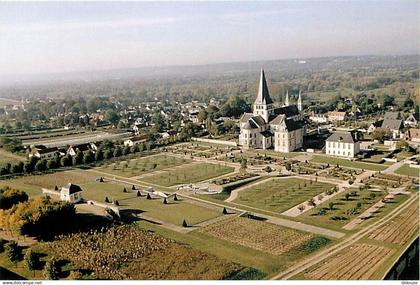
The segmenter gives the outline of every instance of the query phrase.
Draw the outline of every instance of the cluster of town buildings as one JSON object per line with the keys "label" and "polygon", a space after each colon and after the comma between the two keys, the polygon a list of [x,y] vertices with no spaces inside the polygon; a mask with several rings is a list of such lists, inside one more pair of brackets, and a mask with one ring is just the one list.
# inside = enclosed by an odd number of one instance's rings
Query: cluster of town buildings
{"label": "cluster of town buildings", "polygon": [[[333,111],[322,114],[305,114],[303,108],[302,95],[300,91],[296,102],[291,102],[289,94],[285,94],[285,100],[281,106],[277,107],[270,96],[264,70],[261,70],[257,95],[252,107],[252,113],[244,113],[237,122],[240,129],[239,140],[239,145],[246,149],[272,149],[279,152],[291,152],[305,148],[305,139],[309,134],[308,130],[315,127],[326,126],[332,133],[325,141],[325,153],[329,155],[351,158],[355,157],[361,150],[360,144],[363,133],[371,134],[376,131],[381,130],[391,134],[389,140],[394,141],[404,139],[415,142],[420,142],[419,115],[412,113],[405,117],[399,112],[386,112],[383,118],[371,123],[367,129],[336,129],[329,123],[349,120],[356,117],[354,113]],[[151,125],[151,112],[159,111],[165,119],[170,119],[172,111],[157,102],[140,106],[147,112],[140,112],[138,108],[132,107],[126,110],[124,115],[135,136],[124,141],[124,146],[132,147],[137,144],[146,142],[148,136],[140,134],[140,129]],[[41,158],[52,158],[57,153],[61,155],[76,155],[77,151],[96,151],[100,142],[89,142],[70,146],[66,149],[60,148],[48,148],[41,146],[34,146],[29,155]],[[177,103],[178,112],[182,115],[182,122],[191,121],[200,125],[199,112],[210,105],[219,106],[220,102],[213,98],[208,104],[193,101],[183,104]],[[165,131],[159,134],[162,138],[166,138],[177,135],[178,131]],[[91,115],[95,122],[104,122],[104,117],[100,113]],[[224,117],[216,120],[223,122]]]}
{"label": "cluster of town buildings", "polygon": [[[270,96],[264,72],[265,71],[261,70],[259,86],[257,96],[253,106],[253,113],[244,113],[241,117],[239,123],[240,128],[239,143],[243,148],[248,149],[252,148],[267,149],[271,148],[275,151],[284,152],[291,152],[303,148],[308,127],[313,124],[320,125],[327,125],[331,122],[344,121],[357,115],[344,112],[328,112],[324,114],[312,114],[307,116],[303,113],[302,98],[300,91],[296,104],[291,104],[288,92],[282,106],[276,108],[273,101]],[[342,157],[353,158],[361,151],[360,142],[363,131],[370,134],[377,130],[383,130],[391,134],[391,140],[407,139],[416,142],[420,142],[420,129],[417,128],[419,123],[419,114],[411,114],[404,119],[400,112],[386,112],[384,118],[372,123],[367,130],[333,130],[332,134],[325,140],[325,154]]]}

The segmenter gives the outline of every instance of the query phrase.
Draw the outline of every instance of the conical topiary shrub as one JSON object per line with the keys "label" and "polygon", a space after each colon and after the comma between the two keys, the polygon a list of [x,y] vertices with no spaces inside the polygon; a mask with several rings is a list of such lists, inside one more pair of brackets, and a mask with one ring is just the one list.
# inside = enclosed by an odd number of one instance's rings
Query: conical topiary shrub
{"label": "conical topiary shrub", "polygon": [[167,204],[167,199],[165,198],[164,197],[163,204]]}
{"label": "conical topiary shrub", "polygon": [[119,203],[116,199],[114,203],[116,206],[119,206]]}
{"label": "conical topiary shrub", "polygon": [[126,187],[124,187],[123,192],[126,193],[127,193],[127,191]]}
{"label": "conical topiary shrub", "polygon": [[132,190],[136,190],[136,189],[135,185],[132,185]]}
{"label": "conical topiary shrub", "polygon": [[105,197],[105,202],[108,203],[109,203],[109,201],[108,197]]}
{"label": "conical topiary shrub", "polygon": [[226,215],[227,214],[228,214],[227,210],[224,206],[222,213]]}
{"label": "conical topiary shrub", "polygon": [[101,176],[99,182],[104,182],[103,176],[102,178]]}
{"label": "conical topiary shrub", "polygon": [[175,193],[174,197],[174,201],[178,201],[177,195]]}
{"label": "conical topiary shrub", "polygon": [[151,197],[149,192],[147,195],[147,199],[149,199],[150,201]]}
{"label": "conical topiary shrub", "polygon": [[139,191],[137,191],[137,197],[141,197],[141,192]]}
{"label": "conical topiary shrub", "polygon": [[184,227],[188,227],[186,220],[183,220],[182,226]]}
{"label": "conical topiary shrub", "polygon": [[56,191],[58,191],[59,190],[57,184],[54,189]]}

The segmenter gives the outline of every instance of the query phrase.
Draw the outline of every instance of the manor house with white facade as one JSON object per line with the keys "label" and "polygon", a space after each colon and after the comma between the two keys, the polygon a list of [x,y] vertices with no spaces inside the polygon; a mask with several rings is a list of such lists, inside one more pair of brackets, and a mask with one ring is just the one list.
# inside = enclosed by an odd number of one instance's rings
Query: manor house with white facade
{"label": "manor house with white facade", "polygon": [[284,152],[291,152],[297,149],[302,148],[305,129],[305,122],[302,113],[302,100],[300,91],[299,96],[296,104],[291,105],[289,101],[289,94],[287,93],[283,106],[278,108],[274,108],[274,103],[271,99],[265,77],[264,70],[261,70],[259,86],[257,97],[253,105],[253,113],[244,113],[240,119],[240,127],[241,131],[239,137],[239,143],[244,149],[255,148],[268,149],[273,147],[275,151]]}

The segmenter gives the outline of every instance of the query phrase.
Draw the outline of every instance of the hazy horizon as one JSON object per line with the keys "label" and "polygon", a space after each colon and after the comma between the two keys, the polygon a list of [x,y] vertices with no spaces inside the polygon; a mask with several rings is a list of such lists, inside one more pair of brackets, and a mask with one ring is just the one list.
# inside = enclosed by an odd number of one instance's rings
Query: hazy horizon
{"label": "hazy horizon", "polygon": [[418,16],[420,3],[416,1],[384,2],[369,1],[363,2],[348,2],[118,2],[87,3],[79,2],[54,3],[0,2],[0,34],[2,38],[0,42],[0,76],[17,75],[48,74],[148,67],[201,65],[222,63],[339,56],[418,54],[419,48],[418,40],[419,34]]}

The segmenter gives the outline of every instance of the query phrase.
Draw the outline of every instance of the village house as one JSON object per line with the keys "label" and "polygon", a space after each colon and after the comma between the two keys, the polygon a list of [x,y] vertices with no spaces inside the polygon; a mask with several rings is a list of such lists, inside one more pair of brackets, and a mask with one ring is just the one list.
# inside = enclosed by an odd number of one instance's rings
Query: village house
{"label": "village house", "polygon": [[29,158],[34,157],[36,157],[42,159],[50,159],[54,157],[56,153],[61,156],[65,154],[61,153],[57,147],[47,148],[38,148],[34,147],[31,150],[30,154],[29,152]]}
{"label": "village house", "polygon": [[132,147],[132,146],[140,144],[146,142],[147,138],[147,135],[145,134],[143,134],[138,136],[130,138],[124,141],[124,146],[127,146]]}
{"label": "village house", "polygon": [[326,154],[335,156],[351,158],[354,158],[360,150],[360,143],[357,132],[351,131],[349,132],[339,131],[335,132],[328,137],[326,141]]}
{"label": "village house", "polygon": [[253,113],[244,113],[241,117],[239,123],[240,129],[239,144],[246,149],[253,148],[258,148],[267,149],[273,147],[275,151],[284,152],[290,152],[303,147],[303,139],[305,128],[305,122],[302,113],[302,98],[300,93],[297,101],[297,105],[291,105],[289,101],[289,94],[287,93],[283,106],[279,108],[275,108],[272,99],[271,99],[263,70],[261,70],[259,87],[257,97],[253,106]]}
{"label": "village house", "polygon": [[347,112],[331,111],[327,113],[328,119],[328,120],[332,122],[339,121],[344,121],[348,119],[348,115]]}
{"label": "village house", "polygon": [[82,197],[82,189],[77,185],[70,183],[66,184],[68,185],[62,187],[60,193],[60,200],[72,203],[76,203],[80,202],[83,198]]}
{"label": "village house", "polygon": [[378,120],[380,121],[376,121],[372,123],[371,123],[367,130],[368,135],[369,134],[373,133],[376,129],[381,127],[383,122],[383,120]]}
{"label": "village house", "polygon": [[392,139],[399,139],[403,137],[403,133],[404,125],[402,117],[400,113],[398,112],[386,112],[384,116],[384,119],[380,128],[384,130],[391,131],[392,135]]}
{"label": "village house", "polygon": [[313,113],[309,116],[309,120],[316,123],[321,124],[328,124],[329,122],[328,118],[326,114],[317,114]]}
{"label": "village house", "polygon": [[418,126],[419,122],[420,113],[410,113],[406,119],[404,121],[404,125],[407,127],[414,127]]}
{"label": "village house", "polygon": [[406,139],[411,141],[414,142],[420,142],[420,129],[418,128],[411,128],[407,130],[406,135]]}
{"label": "village house", "polygon": [[92,143],[87,143],[76,145],[70,146],[67,151],[66,153],[71,156],[75,156],[76,155],[78,151],[84,152],[91,151],[94,153],[95,153],[98,147],[97,146],[95,143],[91,142]]}

